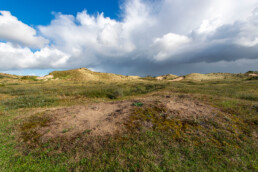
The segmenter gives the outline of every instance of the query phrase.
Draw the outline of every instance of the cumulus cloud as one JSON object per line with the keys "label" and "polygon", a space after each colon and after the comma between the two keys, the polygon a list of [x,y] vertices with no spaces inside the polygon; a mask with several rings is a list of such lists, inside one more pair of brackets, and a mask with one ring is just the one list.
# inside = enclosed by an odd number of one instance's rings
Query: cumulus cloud
{"label": "cumulus cloud", "polygon": [[64,66],[70,57],[70,56],[62,52],[61,51],[51,47],[45,47],[38,51],[34,52],[33,52],[28,48],[26,47],[14,46],[10,43],[0,43],[0,69],[3,70],[15,69],[32,68],[60,68],[64,67]]}
{"label": "cumulus cloud", "polygon": [[[8,12],[1,12],[0,21],[0,39],[7,42],[0,44],[0,69],[41,68],[71,68],[86,67],[103,71],[127,74],[159,74],[172,72],[177,73],[175,69],[184,73],[189,70],[183,68],[196,69],[190,66],[198,66],[199,70],[203,72],[201,64],[205,64],[219,70],[228,71],[220,66],[252,60],[258,66],[257,60],[258,46],[258,4],[257,0],[238,0],[237,4],[234,0],[164,0],[160,1],[156,0],[152,1],[140,0],[127,0],[121,6],[121,19],[117,20],[106,17],[103,12],[96,15],[89,15],[86,10],[78,12],[76,16],[59,13],[55,13],[55,17],[48,26],[38,26],[38,32],[33,28],[23,23],[13,16]],[[34,47],[32,46],[41,48],[37,52],[33,52],[29,49]],[[208,73],[210,68],[204,68]],[[231,67],[229,72],[235,70]]]}
{"label": "cumulus cloud", "polygon": [[173,56],[176,52],[180,52],[182,49],[184,44],[186,44],[190,42],[191,40],[187,37],[183,35],[179,35],[171,33],[169,33],[160,38],[156,38],[154,41],[153,47],[155,47],[156,48],[158,52],[157,55],[154,55],[154,59],[158,60],[156,61],[164,60],[168,58]]}
{"label": "cumulus cloud", "polygon": [[0,11],[0,40],[8,41],[30,47],[31,48],[41,48],[46,44],[48,44],[48,40],[40,36],[37,36],[36,30],[33,28],[23,23],[13,16],[11,14],[9,11]]}

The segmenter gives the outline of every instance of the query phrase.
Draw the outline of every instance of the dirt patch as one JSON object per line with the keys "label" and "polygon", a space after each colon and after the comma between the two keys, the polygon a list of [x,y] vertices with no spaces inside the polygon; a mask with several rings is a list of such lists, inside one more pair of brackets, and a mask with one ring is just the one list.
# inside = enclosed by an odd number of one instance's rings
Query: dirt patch
{"label": "dirt patch", "polygon": [[132,103],[128,101],[126,102],[105,103],[91,104],[84,106],[75,106],[67,108],[62,108],[52,111],[46,113],[47,116],[51,116],[52,120],[48,127],[41,128],[41,133],[47,133],[43,135],[44,139],[53,138],[63,136],[68,137],[72,137],[77,134],[82,133],[86,133],[90,135],[106,135],[113,134],[122,130],[122,121],[129,115],[130,107]]}
{"label": "dirt patch", "polygon": [[41,77],[37,77],[38,80],[50,80],[54,78],[54,76],[52,75],[48,75]]}
{"label": "dirt patch", "polygon": [[[173,97],[169,96],[157,97],[153,97],[143,98],[135,100],[131,100],[105,103],[97,103],[56,109],[43,112],[45,117],[48,119],[46,123],[33,128],[33,133],[37,133],[41,141],[45,142],[51,139],[63,137],[66,138],[72,138],[82,134],[90,136],[97,136],[112,135],[122,133],[127,130],[126,124],[128,120],[137,108],[149,108],[157,106],[164,107],[167,118],[178,118],[183,120],[192,119],[196,120],[200,119],[213,118],[217,111],[216,109],[200,102],[186,97]],[[40,117],[43,119],[42,112]]]}
{"label": "dirt patch", "polygon": [[172,80],[168,80],[172,82],[177,82],[183,80],[185,78],[183,77],[179,77],[177,78]]}
{"label": "dirt patch", "polygon": [[156,77],[155,79],[158,80],[172,80],[178,78],[178,76],[171,74],[167,74],[169,75],[164,75]]}
{"label": "dirt patch", "polygon": [[218,110],[210,106],[205,104],[198,101],[194,101],[190,99],[184,99],[176,98],[178,99],[167,100],[169,101],[165,104],[169,111],[168,112],[169,114],[181,119],[186,119],[191,118],[198,119],[203,118],[201,119],[208,118],[212,118],[218,111]]}

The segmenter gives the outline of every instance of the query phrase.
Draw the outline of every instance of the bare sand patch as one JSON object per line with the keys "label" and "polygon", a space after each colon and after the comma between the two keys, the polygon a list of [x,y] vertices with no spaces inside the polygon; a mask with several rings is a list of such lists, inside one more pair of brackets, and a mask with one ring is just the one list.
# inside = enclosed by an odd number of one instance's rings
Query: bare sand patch
{"label": "bare sand patch", "polygon": [[45,75],[47,76],[37,77],[38,80],[46,80],[44,81],[54,79],[54,76],[52,75]]}
{"label": "bare sand patch", "polygon": [[254,77],[258,76],[258,74],[248,74],[249,76]]}
{"label": "bare sand patch", "polygon": [[[191,119],[201,119],[212,118],[217,113],[216,109],[210,106],[190,98],[185,98],[166,96],[160,97],[162,96],[153,96],[131,100],[101,103],[93,103],[86,105],[81,105],[69,107],[54,109],[45,111],[44,115],[49,117],[50,119],[48,123],[38,127],[36,132],[41,136],[41,140],[44,142],[50,139],[59,138],[59,137],[70,138],[76,137],[78,135],[82,134],[86,134],[92,136],[99,136],[112,135],[122,133],[126,130],[126,122],[132,114],[135,108],[141,108],[150,107],[158,105],[164,106],[166,109],[168,117],[177,118],[184,120]],[[132,104],[135,102],[140,102],[144,105],[141,107],[137,107]]]}
{"label": "bare sand patch", "polygon": [[168,80],[172,82],[177,82],[183,80],[185,78],[183,77],[179,77],[177,78],[172,80]]}

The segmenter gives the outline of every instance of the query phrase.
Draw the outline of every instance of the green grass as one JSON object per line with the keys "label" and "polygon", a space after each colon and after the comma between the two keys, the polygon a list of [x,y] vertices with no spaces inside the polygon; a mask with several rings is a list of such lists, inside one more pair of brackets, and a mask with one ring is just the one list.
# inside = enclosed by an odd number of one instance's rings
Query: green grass
{"label": "green grass", "polygon": [[20,78],[23,80],[27,80],[34,81],[38,81],[37,78],[37,76],[24,76]]}
{"label": "green grass", "polygon": [[51,73],[52,76],[53,74],[54,78],[67,79],[71,78],[72,76],[71,77],[71,72],[69,71],[55,71]]}
{"label": "green grass", "polygon": [[[4,95],[9,98],[0,99],[0,171],[254,171],[258,171],[257,154],[257,139],[254,133],[258,131],[258,103],[257,80],[237,79],[233,80],[195,82],[191,81],[185,82],[161,82],[149,80],[142,81],[105,83],[106,82],[83,82],[53,81],[41,82],[30,80],[26,82],[5,83],[0,88],[0,96]],[[91,137],[87,130],[71,139],[61,138],[53,139],[43,143],[36,131],[38,127],[49,125],[53,116],[46,116],[42,113],[31,114],[38,109],[74,105],[98,101],[113,101],[135,97],[142,97],[150,93],[166,96],[174,96],[181,100],[190,100],[197,99],[221,110],[221,113],[215,114],[213,119],[197,119],[191,118],[187,119],[175,118],[171,116],[165,107],[159,104],[147,105],[137,101],[133,105],[134,110],[126,124],[128,131],[125,135],[116,135],[112,137]],[[67,133],[71,130],[67,128],[62,133]]]}
{"label": "green grass", "polygon": [[135,102],[131,105],[138,107],[142,107],[144,104],[141,102]]}
{"label": "green grass", "polygon": [[77,94],[90,98],[103,98],[105,97],[111,99],[116,99],[120,97],[126,96],[130,96],[144,94],[162,89],[163,88],[165,88],[165,85],[159,84],[151,84],[139,83],[137,84],[132,84],[126,85],[128,84],[108,85],[104,85],[96,87],[88,88],[80,92],[70,93],[65,94],[68,95],[77,95]]}
{"label": "green grass", "polygon": [[58,102],[56,101],[59,99],[53,98],[42,96],[36,96],[32,95],[34,96],[22,96],[10,99],[5,100],[1,102],[2,106],[7,110],[13,109],[26,108],[42,107],[46,107]]}
{"label": "green grass", "polygon": [[13,96],[32,95],[44,95],[49,96],[53,95],[60,96],[82,96],[90,98],[94,98],[107,97],[111,94],[119,94],[116,96],[129,96],[134,95],[145,94],[150,92],[159,90],[165,88],[167,84],[165,83],[138,82],[129,83],[125,82],[119,83],[114,83],[92,82],[88,82],[84,83],[78,82],[51,82],[42,84],[38,82],[28,83],[14,85],[10,85],[0,90],[0,94],[9,94]]}

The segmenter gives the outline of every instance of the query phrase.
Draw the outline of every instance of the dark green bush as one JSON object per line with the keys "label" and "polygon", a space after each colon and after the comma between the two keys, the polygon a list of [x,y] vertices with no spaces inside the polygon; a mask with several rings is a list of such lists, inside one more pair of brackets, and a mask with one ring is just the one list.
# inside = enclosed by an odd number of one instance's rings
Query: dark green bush
{"label": "dark green bush", "polygon": [[258,76],[253,76],[255,77],[249,77],[248,80],[258,80]]}
{"label": "dark green bush", "polygon": [[258,71],[249,71],[245,74],[258,74]]}

